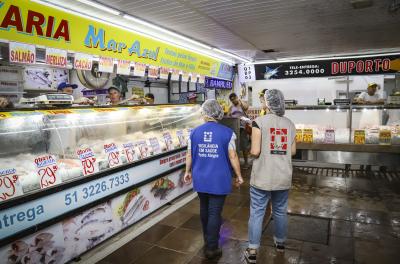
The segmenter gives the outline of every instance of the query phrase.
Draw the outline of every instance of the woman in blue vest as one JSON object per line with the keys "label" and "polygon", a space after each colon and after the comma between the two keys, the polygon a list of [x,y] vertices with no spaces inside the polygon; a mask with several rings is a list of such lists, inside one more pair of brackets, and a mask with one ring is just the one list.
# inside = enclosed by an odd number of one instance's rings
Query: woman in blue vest
{"label": "woman in blue vest", "polygon": [[226,195],[230,194],[232,187],[232,168],[237,176],[234,184],[238,186],[243,183],[243,179],[241,175],[239,159],[236,153],[235,141],[236,137],[235,133],[229,128],[217,122],[223,118],[223,110],[216,100],[206,100],[202,106],[202,113],[205,123],[192,130],[188,144],[188,150],[186,160],[186,170],[185,181],[189,182],[193,179],[193,183],[194,189],[198,194],[200,201],[200,214],[202,225],[205,244],[205,254],[208,259],[212,259],[221,256],[222,252],[218,246],[219,234],[222,221],[221,216]]}

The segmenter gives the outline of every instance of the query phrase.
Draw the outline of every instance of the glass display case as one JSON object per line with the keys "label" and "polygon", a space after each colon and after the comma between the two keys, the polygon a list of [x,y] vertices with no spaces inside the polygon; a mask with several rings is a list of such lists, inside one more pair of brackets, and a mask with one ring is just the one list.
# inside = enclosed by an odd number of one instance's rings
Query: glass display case
{"label": "glass display case", "polygon": [[190,130],[201,123],[200,112],[200,105],[162,105],[160,106],[139,106],[135,107],[62,109],[15,111],[0,113],[0,174],[2,182],[0,194],[0,204],[19,196],[23,196],[38,192],[49,187],[58,186],[87,177],[106,172],[111,169],[135,163],[185,147]]}

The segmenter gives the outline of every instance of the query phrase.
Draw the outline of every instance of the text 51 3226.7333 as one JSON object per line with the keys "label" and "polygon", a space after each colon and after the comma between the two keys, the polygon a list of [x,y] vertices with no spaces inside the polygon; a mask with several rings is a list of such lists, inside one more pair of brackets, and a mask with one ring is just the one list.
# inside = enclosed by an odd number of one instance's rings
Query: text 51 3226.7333
{"label": "text 51 3226.7333", "polygon": [[113,176],[98,182],[92,183],[87,184],[82,187],[78,187],[77,190],[72,191],[65,194],[65,205],[69,206],[82,200],[85,200],[90,198],[101,197],[108,194],[113,193],[116,189],[120,189],[123,186],[127,185],[130,181],[128,172],[117,176]]}

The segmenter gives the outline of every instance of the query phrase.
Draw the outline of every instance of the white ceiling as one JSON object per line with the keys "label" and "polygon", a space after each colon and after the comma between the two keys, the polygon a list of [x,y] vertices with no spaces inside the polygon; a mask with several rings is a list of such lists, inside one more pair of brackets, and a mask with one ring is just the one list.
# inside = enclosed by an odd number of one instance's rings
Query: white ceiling
{"label": "white ceiling", "polygon": [[[323,56],[379,52],[400,51],[400,11],[389,13],[389,6],[394,3],[400,4],[398,0],[373,0],[373,6],[361,9],[354,9],[348,0],[247,0],[243,1],[227,0],[132,0],[98,0],[96,1],[126,13],[221,49],[229,51],[241,56],[257,59],[270,59],[305,56]],[[273,49],[278,52],[265,54],[261,51],[267,49]]]}

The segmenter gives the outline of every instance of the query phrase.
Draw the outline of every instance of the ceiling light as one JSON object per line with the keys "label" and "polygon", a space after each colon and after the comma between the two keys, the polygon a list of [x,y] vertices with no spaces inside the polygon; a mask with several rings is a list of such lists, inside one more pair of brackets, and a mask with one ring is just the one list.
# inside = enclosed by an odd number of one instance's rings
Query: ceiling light
{"label": "ceiling light", "polygon": [[157,30],[165,33],[179,38],[197,45],[207,49],[211,49],[211,47],[202,43],[189,38],[176,33],[166,29],[147,22],[145,21],[129,15],[127,15],[126,14],[122,17],[126,19],[140,24]]}
{"label": "ceiling light", "polygon": [[241,62],[250,63],[252,62],[249,60],[236,55],[229,52],[224,51],[216,48],[211,49],[222,54],[235,58],[241,61]]}
{"label": "ceiling light", "polygon": [[87,0],[76,0],[80,2],[96,8],[107,12],[116,15],[120,15],[121,11],[120,13],[119,11],[108,7],[104,5],[100,4],[99,3]]}

